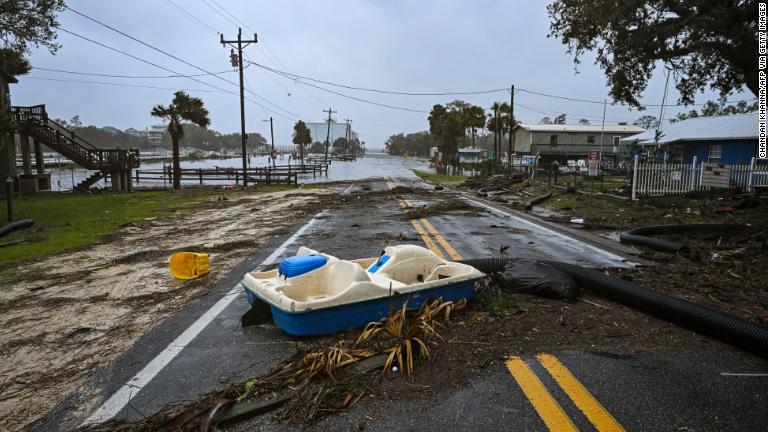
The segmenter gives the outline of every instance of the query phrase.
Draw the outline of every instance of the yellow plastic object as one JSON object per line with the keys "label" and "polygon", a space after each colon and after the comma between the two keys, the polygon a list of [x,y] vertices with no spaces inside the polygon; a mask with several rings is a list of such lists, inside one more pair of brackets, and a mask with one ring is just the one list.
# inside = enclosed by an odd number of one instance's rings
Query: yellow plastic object
{"label": "yellow plastic object", "polygon": [[204,275],[209,272],[209,261],[208,254],[187,252],[180,252],[172,255],[169,264],[169,269],[172,275],[178,279],[193,279]]}

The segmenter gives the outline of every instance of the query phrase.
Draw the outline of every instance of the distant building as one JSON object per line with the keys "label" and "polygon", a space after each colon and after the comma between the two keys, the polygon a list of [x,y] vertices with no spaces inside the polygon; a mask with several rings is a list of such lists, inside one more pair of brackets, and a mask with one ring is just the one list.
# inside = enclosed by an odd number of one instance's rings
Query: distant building
{"label": "distant building", "polygon": [[167,133],[167,126],[163,125],[154,125],[149,128],[147,133],[148,141],[150,146],[159,147],[161,146],[164,138]]}
{"label": "distant building", "polygon": [[103,131],[108,133],[112,135],[117,135],[122,132],[118,129],[114,127],[108,126],[106,126],[101,128],[102,130]]}
{"label": "distant building", "polygon": [[621,139],[644,132],[643,128],[631,125],[602,125],[542,124],[528,124],[520,123],[514,127],[515,141],[515,151],[520,154],[539,154],[543,160],[561,159],[565,160],[570,159],[586,158],[589,151],[601,149],[601,131],[603,157],[621,157],[629,154],[628,149],[621,144]]}
{"label": "distant building", "polygon": [[488,159],[489,151],[487,150],[476,148],[459,148],[458,151],[459,163],[479,163],[483,161]]}
{"label": "distant building", "polygon": [[[312,142],[316,142],[325,143],[328,132],[328,122],[327,121],[320,123],[305,123],[310,132],[312,138]],[[337,123],[335,120],[331,120],[330,133],[330,144],[333,145],[333,142],[338,138],[342,138],[346,137],[347,129],[347,123]],[[350,124],[350,140],[354,140],[358,139],[358,134],[352,129]]]}
{"label": "distant building", "polygon": [[691,163],[695,155],[698,162],[715,162],[725,164],[738,164],[747,163],[757,154],[758,138],[758,112],[751,113],[692,118],[675,122],[666,122],[661,129],[662,134],[657,143],[655,141],[655,130],[649,130],[642,133],[621,139],[624,146],[637,146],[649,153],[653,152],[657,144],[664,150],[659,157],[671,162]]}
{"label": "distant building", "polygon": [[129,135],[140,137],[146,137],[148,136],[148,132],[145,128],[145,130],[138,130],[134,128],[129,128],[124,131],[124,132]]}

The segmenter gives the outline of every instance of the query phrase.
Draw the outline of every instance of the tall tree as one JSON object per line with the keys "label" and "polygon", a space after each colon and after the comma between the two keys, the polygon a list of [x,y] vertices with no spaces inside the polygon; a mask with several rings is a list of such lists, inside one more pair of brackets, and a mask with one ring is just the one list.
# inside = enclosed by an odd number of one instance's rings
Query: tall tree
{"label": "tall tree", "polygon": [[550,117],[546,116],[542,118],[539,123],[542,124],[552,124],[552,120]]}
{"label": "tall tree", "polygon": [[684,112],[678,113],[674,119],[671,119],[672,122],[683,120],[690,118],[704,117],[747,113],[758,111],[758,102],[756,101],[750,104],[746,101],[740,101],[734,105],[726,105],[725,100],[723,99],[717,102],[711,100],[706,102],[699,111],[693,110],[686,113]]}
{"label": "tall tree", "polygon": [[311,132],[303,121],[299,120],[294,126],[293,138],[292,141],[294,144],[299,146],[300,156],[302,163],[304,162],[304,147],[307,145],[312,144]]}
{"label": "tall tree", "polygon": [[444,106],[438,104],[433,106],[428,118],[430,126],[430,133],[439,138],[439,148],[443,155],[443,161],[457,166],[458,162],[458,137],[464,135],[465,131],[465,118],[462,112],[457,108],[455,104],[449,104],[451,109],[448,109]]}
{"label": "tall tree", "polygon": [[565,124],[567,119],[566,114],[561,114],[556,117],[555,118],[553,121],[554,124]]}
{"label": "tall tree", "polygon": [[3,47],[22,55],[29,53],[30,45],[35,47],[42,46],[47,48],[51,53],[55,53],[60,46],[55,42],[56,36],[55,30],[59,24],[55,14],[64,10],[65,6],[64,0],[9,0],[0,2],[0,41]]}
{"label": "tall tree", "polygon": [[640,127],[647,130],[653,129],[658,126],[658,121],[656,117],[652,115],[643,115],[633,122],[633,125]]}
{"label": "tall tree", "polygon": [[4,68],[5,72],[13,76],[25,75],[30,72],[32,68],[30,63],[24,56],[23,54],[10,48],[0,48],[0,68]]}
{"label": "tall tree", "polygon": [[179,147],[179,140],[184,136],[184,131],[182,123],[185,121],[192,123],[204,128],[210,124],[209,113],[200,98],[190,96],[182,91],[178,91],[174,94],[174,98],[169,106],[158,105],[154,106],[151,112],[151,116],[167,119],[169,122],[167,129],[172,141],[173,173],[173,189],[180,189],[181,170],[180,166]]}
{"label": "tall tree", "polygon": [[590,125],[590,121],[587,119],[583,118],[581,119],[580,119],[578,123],[581,125]]}
{"label": "tall tree", "polygon": [[550,35],[561,39],[578,64],[584,52],[595,51],[596,63],[604,70],[611,89],[610,93],[615,101],[641,106],[638,98],[646,88],[658,61],[663,61],[673,72],[681,103],[693,104],[695,94],[707,86],[720,92],[722,96],[741,89],[745,84],[756,96],[758,91],[757,38],[758,0],[557,0],[547,6],[551,18]]}
{"label": "tall tree", "polygon": [[485,114],[483,108],[475,105],[471,105],[465,109],[464,118],[466,126],[470,129],[471,133],[472,141],[472,147],[475,148],[476,136],[477,129],[482,129],[485,125]]}

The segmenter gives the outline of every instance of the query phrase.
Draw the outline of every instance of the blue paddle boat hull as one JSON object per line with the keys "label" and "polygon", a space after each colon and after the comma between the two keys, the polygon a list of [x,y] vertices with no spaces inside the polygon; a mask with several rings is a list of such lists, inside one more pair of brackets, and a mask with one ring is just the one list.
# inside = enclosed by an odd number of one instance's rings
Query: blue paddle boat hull
{"label": "blue paddle boat hull", "polygon": [[377,321],[387,316],[390,311],[395,311],[401,308],[404,303],[408,303],[407,309],[418,309],[424,301],[434,299],[441,298],[446,301],[471,300],[474,294],[474,285],[477,280],[468,280],[459,283],[432,288],[414,292],[367,300],[321,309],[296,312],[284,310],[261,298],[249,289],[244,286],[248,301],[252,305],[256,302],[264,302],[270,306],[274,323],[278,327],[289,334],[297,336],[308,336],[325,335],[352,329],[359,329],[365,327],[368,323]]}

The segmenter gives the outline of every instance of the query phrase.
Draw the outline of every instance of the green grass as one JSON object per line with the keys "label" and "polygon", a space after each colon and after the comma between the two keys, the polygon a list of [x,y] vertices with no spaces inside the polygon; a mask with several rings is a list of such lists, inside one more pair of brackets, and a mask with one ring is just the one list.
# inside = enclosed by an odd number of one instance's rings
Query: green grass
{"label": "green grass", "polygon": [[[158,191],[145,191],[117,194],[108,193],[86,194],[69,194],[49,193],[17,198],[13,202],[14,219],[35,219],[35,225],[31,228],[21,230],[0,239],[0,244],[24,239],[24,243],[4,247],[0,247],[0,264],[13,264],[87,246],[97,242],[127,223],[136,222],[153,217],[172,217],[181,212],[189,211],[197,204],[215,200],[224,193],[220,190],[190,188],[180,192]],[[296,189],[293,185],[259,187],[255,193],[275,192]],[[247,191],[235,190],[226,194],[231,198],[245,194],[252,194],[254,190]],[[2,217],[7,213],[4,199],[0,208]]]}
{"label": "green grass", "polygon": [[442,183],[461,182],[467,179],[467,176],[454,175],[436,174],[422,171],[414,170],[414,173],[422,179],[428,181]]}
{"label": "green grass", "polygon": [[516,295],[501,292],[496,294],[478,293],[474,299],[475,307],[479,310],[487,312],[494,317],[500,317],[504,311],[514,311],[522,308],[522,305]]}

